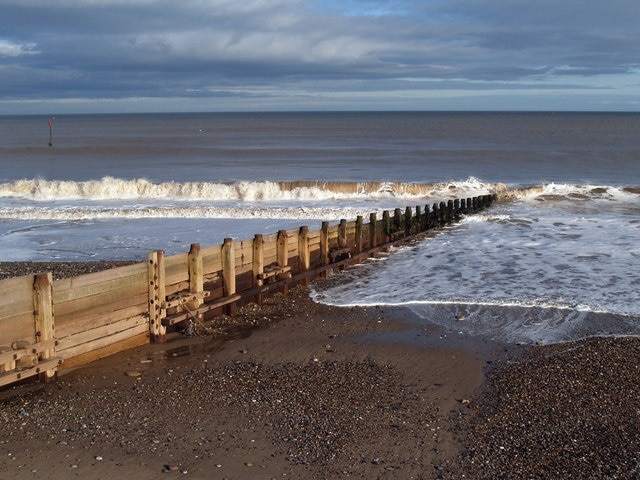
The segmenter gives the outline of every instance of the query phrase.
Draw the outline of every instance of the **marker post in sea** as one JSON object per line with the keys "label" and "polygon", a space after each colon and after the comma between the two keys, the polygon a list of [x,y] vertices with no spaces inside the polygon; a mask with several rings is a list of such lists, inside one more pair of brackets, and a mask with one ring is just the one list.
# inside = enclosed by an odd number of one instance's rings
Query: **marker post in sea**
{"label": "marker post in sea", "polygon": [[52,129],[54,118],[50,118],[48,121],[49,131],[49,146],[51,146],[53,145],[52,138]]}

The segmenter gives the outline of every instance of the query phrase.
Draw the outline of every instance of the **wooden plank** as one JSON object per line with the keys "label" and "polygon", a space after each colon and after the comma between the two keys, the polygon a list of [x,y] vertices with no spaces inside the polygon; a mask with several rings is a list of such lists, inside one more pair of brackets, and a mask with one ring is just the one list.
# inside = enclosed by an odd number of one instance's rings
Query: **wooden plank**
{"label": "wooden plank", "polygon": [[[129,289],[138,287],[141,285],[146,285],[149,279],[148,272],[137,271],[135,274],[114,278],[110,275],[105,275],[104,279],[99,276],[99,272],[95,274],[89,274],[95,282],[89,283],[84,281],[79,285],[71,279],[71,281],[63,282],[54,282],[53,286],[56,304],[70,301],[86,297],[97,296],[115,291],[126,291]],[[78,279],[83,277],[74,277]]]}
{"label": "wooden plank", "polygon": [[81,303],[77,301],[65,303],[61,305],[55,304],[55,314],[57,327],[59,328],[61,324],[66,324],[73,321],[73,317],[79,319],[92,316],[101,315],[108,316],[114,312],[129,308],[142,308],[146,311],[148,308],[147,304],[148,300],[148,291],[142,291],[134,295],[133,291],[131,295],[119,297],[115,296],[107,301],[93,304],[89,301]]}
{"label": "wooden plank", "polygon": [[189,282],[189,253],[183,253],[170,256],[164,258],[165,272],[165,289],[170,286],[178,284],[182,285]]}
{"label": "wooden plank", "polygon": [[178,314],[165,317],[162,321],[165,326],[170,326],[193,318],[205,313],[222,307],[238,301],[242,298],[240,294],[236,294],[227,297],[223,297],[211,302],[206,303],[194,309],[187,312],[182,312]]}
{"label": "wooden plank", "polygon": [[148,321],[146,317],[142,316],[135,317],[103,326],[76,334],[69,337],[59,339],[56,354],[66,359],[67,358],[98,349],[107,345],[136,335],[148,329]]}
{"label": "wooden plank", "polygon": [[183,285],[189,283],[189,277],[188,266],[186,263],[183,265],[184,269],[182,270],[174,270],[171,272],[166,272],[165,279],[165,288],[174,285]]}
{"label": "wooden plank", "polygon": [[4,318],[0,320],[0,344],[10,344],[13,340],[32,338],[35,343],[35,330],[33,316],[33,306],[32,310],[27,314],[22,313],[14,316]]}
{"label": "wooden plank", "polygon": [[125,350],[131,349],[149,343],[149,333],[147,327],[143,332],[123,339],[88,352],[64,359],[64,363],[58,367],[58,371],[66,370],[80,366]]}
{"label": "wooden plank", "polygon": [[168,296],[172,295],[176,293],[184,290],[188,290],[189,286],[189,282],[188,281],[184,281],[182,282],[173,284],[169,284],[165,285],[165,295]]}
{"label": "wooden plank", "polygon": [[[0,305],[0,322],[6,319],[22,315],[33,315],[33,294],[32,292],[30,298],[23,300],[19,302],[8,302]],[[32,285],[28,288],[32,289]],[[2,300],[0,297],[0,303]]]}
{"label": "wooden plank", "polygon": [[[211,284],[220,284],[222,281],[222,272],[220,271],[215,271],[217,272],[212,272],[208,274],[206,272],[203,279],[203,281],[204,285]],[[210,287],[206,289],[210,290]]]}
{"label": "wooden plank", "polygon": [[27,344],[24,348],[19,348],[15,349],[7,346],[0,354],[0,365],[11,361],[15,361],[26,356],[37,355],[48,352],[47,351],[55,348],[57,341],[58,340],[52,339],[42,342],[32,343],[28,340],[21,340],[17,342],[19,344],[23,342]]}
{"label": "wooden plank", "polygon": [[264,241],[264,236],[263,239],[263,248],[266,256],[267,254],[271,255],[275,255],[277,251],[277,239],[273,239],[269,241],[265,240]]}
{"label": "wooden plank", "polygon": [[221,257],[215,259],[215,261],[210,261],[205,257],[203,257],[203,272],[205,276],[210,273],[213,272],[217,272],[222,270],[222,266]]}
{"label": "wooden plank", "polygon": [[183,292],[176,298],[171,298],[163,302],[163,308],[167,309],[197,302],[201,301],[210,295],[210,292],[206,291],[200,292]]}
{"label": "wooden plank", "polygon": [[221,244],[217,244],[219,245],[214,245],[207,247],[202,248],[202,251],[203,259],[207,259],[210,261],[215,261],[216,258],[221,259]]}
{"label": "wooden plank", "polygon": [[277,241],[278,233],[276,232],[274,233],[263,235],[263,239],[266,244],[275,244]]}
{"label": "wooden plank", "polygon": [[55,313],[58,318],[72,313],[94,308],[97,305],[104,305],[117,304],[124,301],[132,302],[141,295],[148,293],[148,289],[147,280],[143,283],[138,283],[129,287],[105,291],[102,294],[76,298],[72,300],[59,300],[58,293],[54,288]]}
{"label": "wooden plank", "polygon": [[57,323],[56,330],[58,338],[62,338],[74,335],[86,330],[111,323],[139,316],[148,314],[148,305],[146,295],[143,302],[133,306],[113,311],[107,314],[103,312],[97,313],[90,310],[83,312],[83,316],[78,316],[67,318],[63,324]]}
{"label": "wooden plank", "polygon": [[42,361],[33,367],[21,370],[15,370],[1,374],[0,377],[0,386],[5,386],[20,380],[32,377],[48,371],[54,371],[62,363],[62,359],[58,357],[53,357],[47,360]]}
{"label": "wooden plank", "polygon": [[139,263],[113,268],[97,272],[91,273],[69,278],[54,280],[54,292],[60,289],[61,291],[85,287],[129,277],[135,277],[146,274],[147,270],[147,266],[146,262]]}
{"label": "wooden plank", "polygon": [[265,267],[263,272],[257,274],[257,279],[263,280],[268,278],[290,273],[291,271],[291,266],[284,266],[273,265]]}
{"label": "wooden plank", "polygon": [[33,352],[29,349],[14,349],[9,347],[5,347],[0,355],[0,365],[6,364],[10,362],[14,362],[20,359],[25,356],[29,355],[33,355]]}
{"label": "wooden plank", "polygon": [[18,277],[0,280],[0,303],[4,304],[7,303],[21,303],[32,298],[32,290],[34,279],[34,275],[28,275],[24,276]]}

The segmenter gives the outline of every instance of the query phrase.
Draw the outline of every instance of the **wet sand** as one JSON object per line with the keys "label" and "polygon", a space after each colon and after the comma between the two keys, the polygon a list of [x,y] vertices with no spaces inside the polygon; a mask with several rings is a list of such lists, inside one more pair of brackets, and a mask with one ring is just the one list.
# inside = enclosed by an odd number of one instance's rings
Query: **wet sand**
{"label": "wet sand", "polygon": [[[166,343],[143,346],[59,375],[57,383],[24,385],[0,391],[0,471],[9,478],[167,478],[178,475],[187,478],[329,478],[451,478],[637,478],[640,455],[638,375],[640,343],[637,339],[597,339],[563,345],[517,349],[471,339],[462,340],[432,327],[417,326],[407,309],[339,308],[312,303],[305,288],[295,288],[288,296],[276,295],[259,308],[250,304],[234,319],[222,317],[192,338],[173,333]],[[77,275],[82,265],[69,266]]]}

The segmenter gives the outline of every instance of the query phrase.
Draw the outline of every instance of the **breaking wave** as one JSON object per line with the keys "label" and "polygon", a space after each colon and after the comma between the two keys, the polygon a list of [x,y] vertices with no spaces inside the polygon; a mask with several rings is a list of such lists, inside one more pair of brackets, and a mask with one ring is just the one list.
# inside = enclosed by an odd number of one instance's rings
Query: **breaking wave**
{"label": "breaking wave", "polygon": [[493,184],[471,177],[466,180],[445,183],[365,182],[337,182],[315,181],[279,182],[265,181],[258,182],[242,181],[231,183],[199,182],[176,182],[154,183],[145,179],[128,180],[111,177],[96,180],[74,181],[26,179],[0,184],[0,219],[39,220],[45,219],[60,220],[131,218],[289,218],[330,220],[365,215],[371,212],[411,205],[428,205],[449,199],[466,198],[493,193],[502,202],[534,202],[539,205],[569,202],[581,208],[599,208],[601,202],[617,203],[626,207],[636,205],[640,199],[640,189],[606,186],[559,184],[525,187],[512,187],[502,184]]}
{"label": "breaking wave", "polygon": [[174,182],[154,183],[145,179],[128,180],[111,177],[106,177],[97,180],[79,181],[69,181],[34,179],[26,179],[0,184],[0,197],[22,198],[36,201],[79,200],[97,201],[102,200],[159,199],[206,201],[264,201],[303,200],[314,201],[366,198],[417,198],[435,196],[473,196],[488,193],[493,186],[474,178],[459,182],[443,183],[367,182],[342,182],[308,181],[283,182],[263,181],[259,182],[241,181],[230,183],[202,182]]}
{"label": "breaking wave", "polygon": [[263,201],[304,200],[311,201],[389,198],[427,198],[431,197],[462,198],[496,192],[500,200],[535,198],[539,200],[553,200],[562,197],[577,199],[602,198],[620,198],[637,197],[640,193],[640,188],[566,184],[549,184],[540,186],[512,187],[499,183],[487,183],[473,177],[463,181],[438,183],[375,182],[279,181],[240,181],[231,183],[203,182],[171,182],[155,183],[145,179],[121,179],[110,176],[95,180],[79,181],[32,179],[25,179],[0,184],[0,198],[18,198],[37,201],[74,200],[98,201],[103,200],[161,199],[203,201]]}

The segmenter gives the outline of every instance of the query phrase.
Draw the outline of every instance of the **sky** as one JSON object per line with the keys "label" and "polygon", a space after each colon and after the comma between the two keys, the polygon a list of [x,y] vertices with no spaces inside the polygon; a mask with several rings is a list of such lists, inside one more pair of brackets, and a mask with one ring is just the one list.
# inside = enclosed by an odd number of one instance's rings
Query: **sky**
{"label": "sky", "polygon": [[0,114],[126,113],[131,112],[417,110],[434,111],[451,110],[640,111],[640,5],[637,0],[173,0],[0,0]]}

